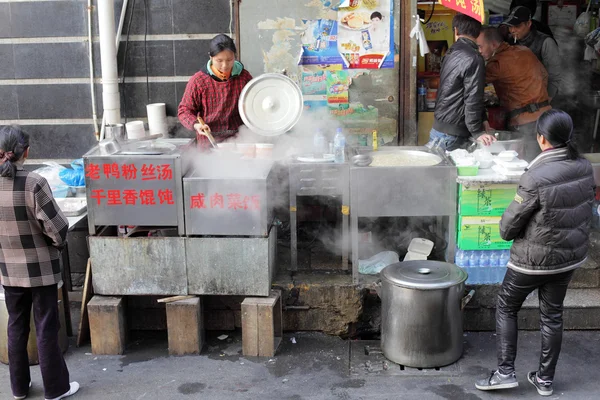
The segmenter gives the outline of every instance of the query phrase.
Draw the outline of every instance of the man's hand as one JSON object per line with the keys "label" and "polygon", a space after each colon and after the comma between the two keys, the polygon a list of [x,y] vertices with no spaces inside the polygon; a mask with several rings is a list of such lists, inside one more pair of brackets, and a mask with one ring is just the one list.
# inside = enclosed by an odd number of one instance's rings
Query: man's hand
{"label": "man's hand", "polygon": [[206,124],[205,123],[203,124],[197,123],[195,124],[194,125],[194,129],[199,133],[203,135],[204,135],[208,132],[212,132],[211,131],[210,127]]}
{"label": "man's hand", "polygon": [[496,138],[492,135],[485,133],[484,133],[477,138],[476,141],[485,145],[485,146],[489,146],[494,142],[496,141]]}

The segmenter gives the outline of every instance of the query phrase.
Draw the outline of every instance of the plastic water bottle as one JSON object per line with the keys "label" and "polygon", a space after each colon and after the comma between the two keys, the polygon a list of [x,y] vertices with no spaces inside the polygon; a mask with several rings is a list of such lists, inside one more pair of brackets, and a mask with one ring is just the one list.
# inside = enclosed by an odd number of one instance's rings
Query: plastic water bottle
{"label": "plastic water bottle", "polygon": [[487,284],[491,283],[491,279],[490,256],[489,251],[481,251],[479,259],[480,279],[481,283]]}
{"label": "plastic water bottle", "polygon": [[468,258],[466,258],[465,252],[459,249],[457,249],[455,256],[455,264],[461,268],[462,269],[466,271],[470,278],[470,273],[468,265]]}
{"label": "plastic water bottle", "polygon": [[508,263],[510,255],[510,250],[503,250],[500,255],[499,264],[502,267],[506,267]]}
{"label": "plastic water bottle", "polygon": [[480,279],[481,279],[480,275],[479,260],[479,255],[477,251],[471,251],[470,250],[468,259],[469,261],[469,269],[472,279],[471,278],[471,283],[480,283]]}
{"label": "plastic water bottle", "polygon": [[326,139],[323,133],[322,129],[318,129],[314,136],[313,145],[314,157],[317,158],[322,158],[323,154],[327,152],[327,144]]}
{"label": "plastic water bottle", "polygon": [[427,111],[427,105],[426,101],[427,91],[427,86],[424,80],[420,80],[418,88],[418,111],[423,111],[421,112]]}
{"label": "plastic water bottle", "polygon": [[334,163],[345,163],[345,152],[346,140],[341,128],[337,128],[334,140]]}

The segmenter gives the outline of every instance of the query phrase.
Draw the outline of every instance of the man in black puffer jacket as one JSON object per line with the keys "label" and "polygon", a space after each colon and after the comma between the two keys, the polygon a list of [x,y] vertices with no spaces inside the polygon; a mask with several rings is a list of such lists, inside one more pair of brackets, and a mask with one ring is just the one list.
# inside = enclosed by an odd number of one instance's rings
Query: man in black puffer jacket
{"label": "man in black puffer jacket", "polygon": [[481,390],[505,389],[518,386],[514,366],[517,349],[517,314],[526,298],[533,290],[538,289],[542,346],[539,369],[528,374],[528,381],[535,386],[540,395],[549,396],[553,391],[552,384],[561,347],[563,323],[562,319],[563,303],[574,270],[582,265],[587,257],[589,242],[589,229],[592,217],[592,208],[595,195],[595,184],[591,164],[579,155],[571,142],[573,127],[570,115],[554,108],[541,115],[537,124],[537,139],[543,152],[533,160],[521,178],[514,200],[503,214],[500,224],[500,234],[504,240],[513,240],[508,268],[497,299],[496,325],[498,368],[486,379],[477,382],[476,387]]}
{"label": "man in black puffer jacket", "polygon": [[442,60],[439,89],[438,88],[433,127],[430,133],[430,140],[427,146],[451,151],[458,148],[466,147],[471,137],[479,136],[480,141],[488,145],[495,139],[490,135],[478,136],[483,133],[485,70],[485,63],[480,53],[476,42],[481,30],[481,22],[463,14],[457,14],[453,19],[452,25],[457,40],[450,48]]}

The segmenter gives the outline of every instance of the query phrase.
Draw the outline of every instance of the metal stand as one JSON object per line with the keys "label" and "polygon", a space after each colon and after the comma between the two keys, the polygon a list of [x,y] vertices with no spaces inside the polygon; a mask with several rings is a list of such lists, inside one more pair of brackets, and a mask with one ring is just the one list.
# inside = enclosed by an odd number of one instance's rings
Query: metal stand
{"label": "metal stand", "polygon": [[341,196],[342,202],[341,212],[342,216],[342,270],[348,270],[349,223],[350,203],[349,168],[348,164],[314,163],[316,164],[294,163],[289,165],[290,199],[291,257],[291,271],[298,271],[298,260],[297,213],[297,196]]}

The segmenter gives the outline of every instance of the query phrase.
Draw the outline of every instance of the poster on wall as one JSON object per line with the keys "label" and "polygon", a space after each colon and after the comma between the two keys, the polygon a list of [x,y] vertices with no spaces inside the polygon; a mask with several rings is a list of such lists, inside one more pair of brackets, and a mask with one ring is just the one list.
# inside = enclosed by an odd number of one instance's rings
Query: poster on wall
{"label": "poster on wall", "polygon": [[302,50],[299,62],[300,65],[319,65],[327,67],[334,65],[340,65],[340,69],[343,61],[337,49],[337,36],[338,24],[336,20],[322,19],[317,20],[303,20],[305,30],[302,36]]}
{"label": "poster on wall", "polygon": [[346,68],[374,69],[394,67],[393,0],[342,0],[338,13],[337,47]]}
{"label": "poster on wall", "polygon": [[327,100],[327,80],[326,71],[322,70],[311,70],[304,67],[301,76],[301,89],[303,94],[305,111],[309,111],[314,112],[320,110],[326,109],[328,105]]}
{"label": "poster on wall", "polygon": [[349,87],[351,83],[351,78],[348,71],[326,71],[327,93],[327,102],[330,104],[344,104],[349,102]]}

